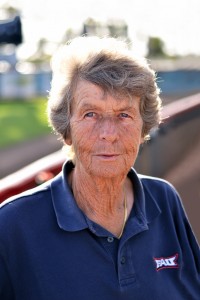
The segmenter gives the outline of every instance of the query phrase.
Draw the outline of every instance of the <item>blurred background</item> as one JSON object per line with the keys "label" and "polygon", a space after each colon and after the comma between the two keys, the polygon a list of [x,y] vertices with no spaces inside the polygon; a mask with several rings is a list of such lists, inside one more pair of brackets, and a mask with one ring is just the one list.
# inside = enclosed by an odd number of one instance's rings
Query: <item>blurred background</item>
{"label": "blurred background", "polygon": [[65,153],[61,151],[62,145],[52,133],[47,123],[46,112],[46,106],[51,79],[50,58],[58,47],[72,38],[83,34],[103,36],[108,35],[125,39],[130,43],[130,48],[136,55],[145,56],[156,71],[163,102],[163,122],[158,130],[153,130],[150,141],[142,146],[135,167],[138,172],[167,179],[175,186],[182,198],[188,216],[197,237],[200,242],[200,130],[200,41],[199,37],[200,19],[200,0],[170,0],[166,1],[154,0],[125,0],[121,1],[75,0],[71,1],[61,0],[56,1],[38,0],[31,1],[19,0],[0,0],[0,202],[12,195],[42,183],[59,172],[66,157]]}

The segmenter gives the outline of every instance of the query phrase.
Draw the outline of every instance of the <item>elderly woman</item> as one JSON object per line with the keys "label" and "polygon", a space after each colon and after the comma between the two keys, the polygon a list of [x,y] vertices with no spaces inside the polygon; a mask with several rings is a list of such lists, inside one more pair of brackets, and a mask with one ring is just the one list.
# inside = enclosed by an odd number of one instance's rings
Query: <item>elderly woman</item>
{"label": "elderly woman", "polygon": [[136,59],[122,42],[112,38],[83,37],[74,39],[69,45],[63,47],[53,61],[53,76],[48,108],[49,118],[54,129],[61,137],[66,145],[71,146],[72,158],[64,164],[62,173],[52,180],[37,188],[17,196],[5,203],[0,211],[0,299],[29,300],[33,299],[84,300],[121,300],[200,299],[200,255],[198,246],[177,194],[172,186],[162,180],[138,175],[132,167],[136,159],[140,145],[149,137],[149,131],[160,123],[160,100],[155,75],[144,60]]}

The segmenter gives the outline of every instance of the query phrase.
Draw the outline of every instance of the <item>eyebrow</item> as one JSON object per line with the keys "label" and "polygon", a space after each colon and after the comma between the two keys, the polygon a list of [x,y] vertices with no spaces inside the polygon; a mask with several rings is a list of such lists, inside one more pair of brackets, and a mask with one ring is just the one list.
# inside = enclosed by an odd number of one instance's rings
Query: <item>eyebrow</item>
{"label": "eyebrow", "polygon": [[[82,111],[93,110],[93,109],[96,110],[102,109],[97,105],[96,105],[93,103],[85,103],[80,105],[80,109],[81,113]],[[130,105],[124,105],[126,106],[122,106],[118,108],[115,110],[113,111],[130,111],[134,112],[136,110],[134,106]]]}
{"label": "eyebrow", "polygon": [[100,108],[96,105],[92,103],[83,103],[85,104],[80,104],[80,110],[82,111],[91,109],[95,109],[96,110]]}

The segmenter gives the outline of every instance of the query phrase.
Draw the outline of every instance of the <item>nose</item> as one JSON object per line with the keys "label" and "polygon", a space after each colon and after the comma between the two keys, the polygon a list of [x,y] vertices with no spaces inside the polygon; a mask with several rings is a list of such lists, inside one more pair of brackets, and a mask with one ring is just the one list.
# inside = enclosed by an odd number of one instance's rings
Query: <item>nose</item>
{"label": "nose", "polygon": [[118,128],[116,122],[113,117],[106,117],[101,120],[99,129],[100,131],[100,139],[101,139],[105,140],[109,142],[113,142],[117,140],[118,138]]}

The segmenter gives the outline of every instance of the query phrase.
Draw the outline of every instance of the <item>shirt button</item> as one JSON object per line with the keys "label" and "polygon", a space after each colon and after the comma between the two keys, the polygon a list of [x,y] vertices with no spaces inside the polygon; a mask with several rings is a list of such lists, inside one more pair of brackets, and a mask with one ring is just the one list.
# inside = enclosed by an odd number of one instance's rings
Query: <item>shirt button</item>
{"label": "shirt button", "polygon": [[112,237],[108,237],[107,240],[110,244],[111,243],[114,241],[114,238]]}
{"label": "shirt button", "polygon": [[121,259],[121,264],[125,264],[126,260],[124,256],[122,256]]}

